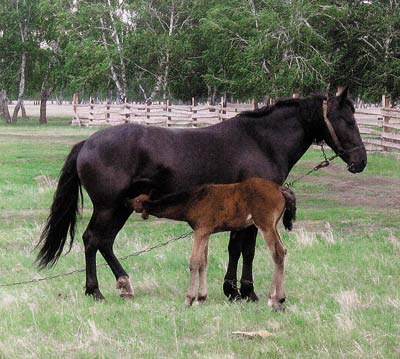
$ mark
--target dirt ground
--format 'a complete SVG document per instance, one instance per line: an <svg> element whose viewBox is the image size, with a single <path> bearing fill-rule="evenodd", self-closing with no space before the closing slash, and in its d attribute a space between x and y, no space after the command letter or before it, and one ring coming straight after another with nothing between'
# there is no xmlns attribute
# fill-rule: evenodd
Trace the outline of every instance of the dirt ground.
<svg viewBox="0 0 400 359"><path fill-rule="evenodd" d="M73 113L73 109L72 104L65 104L61 105L48 103L46 111L48 116L64 116L66 117L71 116L72 118ZM40 111L40 107L39 105L35 105L30 101L26 101L25 103L25 107L27 114L27 116L39 116ZM13 104L8 106L9 108L10 113L11 115L14 109L15 105L16 104ZM21 113L19 113L19 116L21 116Z"/></svg>
<svg viewBox="0 0 400 359"><path fill-rule="evenodd" d="M376 209L400 210L400 179L381 176L370 176L366 177L362 175L352 174L348 171L344 171L343 167L333 163L329 166L319 171L331 174L331 176L309 177L305 177L302 181L319 185L324 185L328 187L328 191L324 194L324 198L335 199L340 205L358 206L367 207L371 209ZM321 193L307 193L306 197L320 197ZM310 162L310 169L313 165Z"/></svg>

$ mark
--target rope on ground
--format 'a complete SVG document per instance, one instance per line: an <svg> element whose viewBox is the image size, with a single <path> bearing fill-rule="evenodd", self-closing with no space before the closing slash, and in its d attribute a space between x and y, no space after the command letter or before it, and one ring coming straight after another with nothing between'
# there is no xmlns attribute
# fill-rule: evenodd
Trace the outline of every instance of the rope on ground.
<svg viewBox="0 0 400 359"><path fill-rule="evenodd" d="M7 287L22 285L40 282L68 276L78 273L87 271L82 268L67 272L61 273L55 275L38 278L16 282L3 284L0 285L0 288ZM168 245L172 243L185 238L193 234L193 230L177 237L172 238L164 242L159 243L144 249L124 256L120 258L121 261L133 257L138 256L151 251L155 249L163 247ZM97 264L96 268L103 267L109 265L107 263Z"/></svg>

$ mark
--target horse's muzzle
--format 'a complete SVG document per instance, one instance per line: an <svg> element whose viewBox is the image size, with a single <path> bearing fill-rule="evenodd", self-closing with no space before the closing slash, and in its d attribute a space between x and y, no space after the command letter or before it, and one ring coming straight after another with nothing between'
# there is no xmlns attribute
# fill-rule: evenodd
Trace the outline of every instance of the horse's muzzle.
<svg viewBox="0 0 400 359"><path fill-rule="evenodd" d="M355 174L355 173L359 173L363 171L366 166L368 160L364 159L357 163L353 162L348 165L348 171Z"/></svg>

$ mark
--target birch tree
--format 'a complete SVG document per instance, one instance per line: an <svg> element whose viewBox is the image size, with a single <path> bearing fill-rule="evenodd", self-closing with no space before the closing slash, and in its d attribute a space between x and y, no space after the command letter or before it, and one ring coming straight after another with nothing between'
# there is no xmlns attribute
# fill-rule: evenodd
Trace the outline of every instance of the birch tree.
<svg viewBox="0 0 400 359"><path fill-rule="evenodd" d="M19 110L21 110L22 116L24 119L26 116L26 112L24 102L26 79L27 53L27 47L32 28L31 28L33 16L33 10L34 2L30 0L13 0L13 4L15 11L15 19L17 23L19 31L20 37L20 45L21 49L20 58L20 66L18 72L18 91L17 102L13 112L12 118L12 122L16 122Z"/></svg>
<svg viewBox="0 0 400 359"><path fill-rule="evenodd" d="M189 54L184 52L193 48L188 44L186 35L193 29L197 10L199 5L198 1L189 2L184 0L151 1L144 1L142 0L137 2L138 10L138 29L137 36L132 39L134 45L134 49L142 48L145 52L147 51L153 55L149 56L136 56L137 60L132 62L136 76L138 85L144 97L154 98L158 95L165 99L171 96L171 84L179 74L179 69L182 69Z"/></svg>

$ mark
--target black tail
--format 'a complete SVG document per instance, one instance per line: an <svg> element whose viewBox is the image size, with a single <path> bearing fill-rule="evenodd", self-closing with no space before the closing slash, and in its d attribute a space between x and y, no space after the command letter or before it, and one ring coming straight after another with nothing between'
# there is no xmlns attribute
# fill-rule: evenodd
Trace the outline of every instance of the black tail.
<svg viewBox="0 0 400 359"><path fill-rule="evenodd" d="M285 186L281 186L281 191L285 199L285 211L283 217L283 221L284 227L288 230L292 230L293 226L293 223L296 219L296 198L294 192Z"/></svg>
<svg viewBox="0 0 400 359"><path fill-rule="evenodd" d="M62 252L68 235L68 229L71 238L70 245L70 250L73 242L75 233L76 217L79 212L79 194L83 202L81 186L77 171L76 164L78 155L84 143L84 140L74 146L67 158L61 172L48 219L41 235L40 240L37 246L42 245L36 260L38 262L39 268L43 268L47 266L52 266L56 263Z"/></svg>

